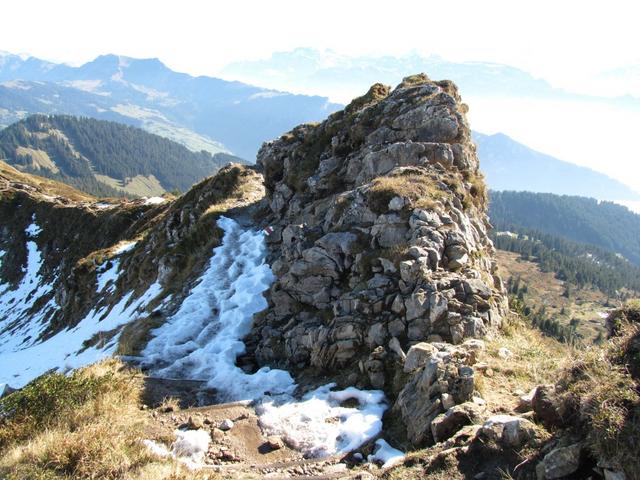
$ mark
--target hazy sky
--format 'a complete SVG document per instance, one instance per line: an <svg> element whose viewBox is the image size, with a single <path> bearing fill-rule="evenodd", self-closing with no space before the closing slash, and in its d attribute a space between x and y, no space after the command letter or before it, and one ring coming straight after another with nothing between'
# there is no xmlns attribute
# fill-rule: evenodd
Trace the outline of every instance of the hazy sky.
<svg viewBox="0 0 640 480"><path fill-rule="evenodd" d="M233 61L266 58L272 53L302 47L333 50L350 55L403 55L414 52L426 55L436 54L453 61L490 61L516 66L561 87L577 92L589 91L605 95L613 91L594 83L593 76L599 72L640 64L639 2L614 0L604 2L559 0L384 1L324 0L320 2L248 0L218 2L203 0L112 0L108 2L85 0L22 0L4 2L0 32L0 50L28 54L53 61L80 64L106 52L136 57L158 57L172 69L189 73L214 75L225 65ZM623 117L616 111L585 112L579 105L570 112L530 105L532 116L514 104L490 117L491 107L477 104L471 111L472 127L487 131L503 131L531 146L564 159L602 171L640 190L640 160L634 142L637 135L638 115ZM617 93L640 91L637 80L622 80ZM510 107L513 113L511 122L504 114Z"/></svg>
<svg viewBox="0 0 640 480"><path fill-rule="evenodd" d="M21 0L4 2L0 35L0 49L16 53L26 53L52 60L79 63L89 60L101 53L115 53L137 57L159 57L172 68L195 74L211 74L230 61L266 57L271 53L303 46L334 49L347 54L403 54L413 51L425 54L435 53L451 60L476 60L500 62L519 67L558 84L579 86L586 76L607 69L640 62L638 26L639 2L610 0L605 2L561 0L509 1L482 0L460 1L390 1L325 0L321 2L248 0L221 2L201 0L113 0L106 2L83 0Z"/></svg>

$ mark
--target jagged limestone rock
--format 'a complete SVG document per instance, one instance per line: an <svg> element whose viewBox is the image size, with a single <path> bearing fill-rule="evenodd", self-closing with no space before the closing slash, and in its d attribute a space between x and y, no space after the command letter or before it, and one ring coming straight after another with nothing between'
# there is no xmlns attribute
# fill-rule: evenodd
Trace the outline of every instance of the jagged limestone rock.
<svg viewBox="0 0 640 480"><path fill-rule="evenodd" d="M257 320L249 342L258 364L318 369L338 377L358 377L361 384L392 390L398 355L377 355L395 337L399 351L410 351L411 345L436 338L456 345L485 335L488 330L498 327L507 308L502 283L496 281L492 242L487 238L486 198L475 149L457 88L450 82L433 82L422 74L405 79L395 90L376 84L367 94L319 124L302 125L262 147L256 161L263 171L271 216L265 220L283 235L269 240L270 260L277 278L268 297L271 308ZM438 390L426 380L413 379L403 388L397 401L404 405L405 417L428 419L442 413L440 405L427 398L418 413L413 406L426 389ZM446 375L436 382L450 381L451 394L457 404L471 399L474 374L463 369ZM420 424L414 439L428 439L429 426Z"/></svg>

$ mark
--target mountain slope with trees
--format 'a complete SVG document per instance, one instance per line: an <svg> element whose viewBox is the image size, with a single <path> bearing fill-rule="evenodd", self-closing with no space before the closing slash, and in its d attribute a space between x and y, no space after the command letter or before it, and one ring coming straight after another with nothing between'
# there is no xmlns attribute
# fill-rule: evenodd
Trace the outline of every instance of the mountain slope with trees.
<svg viewBox="0 0 640 480"><path fill-rule="evenodd" d="M14 55L3 55L0 59L0 125L7 125L22 118L24 112L53 114L62 113L87 116L127 123L175 140L196 151L205 149L213 153L229 151L251 162L264 141L274 138L300 123L320 120L339 108L325 97L300 95L261 88L243 83L204 76L197 77L173 71L157 59L136 59L114 55L103 55L79 67L57 64L33 58L24 59Z"/></svg>
<svg viewBox="0 0 640 480"><path fill-rule="evenodd" d="M236 157L222 153L213 155L204 151L196 153L179 144L160 136L148 133L141 129L113 122L65 115L33 115L0 131L0 158L21 171L38 175L64 182L88 193L99 196L132 195L158 195L170 190L186 190L199 180L216 172L221 166L232 161L241 161Z"/></svg>
<svg viewBox="0 0 640 480"><path fill-rule="evenodd" d="M510 230L517 226L565 238L572 241L596 246L616 254L620 254L636 265L640 265L640 215L633 213L625 207L611 202L602 202L591 198L526 192L498 192L492 191L490 197L490 216L495 229L499 231Z"/></svg>

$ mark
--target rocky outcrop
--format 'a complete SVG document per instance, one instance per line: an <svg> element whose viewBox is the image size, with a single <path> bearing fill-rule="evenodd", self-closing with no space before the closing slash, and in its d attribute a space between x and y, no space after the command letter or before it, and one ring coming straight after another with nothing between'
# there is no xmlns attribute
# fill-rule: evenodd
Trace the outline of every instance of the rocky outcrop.
<svg viewBox="0 0 640 480"><path fill-rule="evenodd" d="M452 82L433 82L422 74L405 79L394 91L380 84L320 124L299 126L277 140L264 144L258 155L258 165L263 168L271 216L267 220L274 230L268 239L271 250L271 266L277 278L268 295L271 308L257 320L249 344L259 364L277 364L300 369L311 368L365 386L382 388L392 395L401 394L397 402L408 405L416 400L407 391L418 383L429 390L431 383L413 378L406 387L398 378L396 365L404 360L404 352L410 351L408 363L417 361L412 345L422 342L445 342L458 345L471 338L479 338L500 325L506 306L502 283L495 273L491 243L487 236L486 198L475 149L465 117L466 108ZM456 382L455 404L469 400L473 391L472 368L468 375L458 372L436 382ZM434 417L442 413L440 405L427 413Z"/></svg>

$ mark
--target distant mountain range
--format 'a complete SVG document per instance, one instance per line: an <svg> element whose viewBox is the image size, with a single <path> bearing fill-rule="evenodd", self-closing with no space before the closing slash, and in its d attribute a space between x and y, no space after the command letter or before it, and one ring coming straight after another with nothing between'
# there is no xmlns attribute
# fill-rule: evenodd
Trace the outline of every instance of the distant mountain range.
<svg viewBox="0 0 640 480"><path fill-rule="evenodd" d="M481 168L484 173L489 187L494 190L507 190L540 192L569 195L574 195L614 201L640 201L640 194L622 183L596 171L569 163L531 149L503 134L485 135L474 131L473 136L478 148L478 154L481 161Z"/></svg>
<svg viewBox="0 0 640 480"><path fill-rule="evenodd" d="M457 62L448 60L436 55L425 56L417 54L401 56L347 56L331 50L320 50L312 48L297 48L291 51L277 52L265 59L236 62L227 65L220 73L222 77L295 92L328 95L346 102L362 92L363 88L375 82L396 85L408 74L424 72L435 79L449 79L454 81L466 97L522 97L536 99L560 99L603 100L640 108L640 100L628 97L613 99L576 94L555 88L546 81L512 66L488 62Z"/></svg>
<svg viewBox="0 0 640 480"><path fill-rule="evenodd" d="M300 93L324 95L341 102L346 102L365 91L374 81L396 86L406 75L425 71L432 79L448 79L455 82L463 99L469 106L468 117L473 128L486 133L503 133L567 161L596 168L640 191L640 169L633 157L635 150L628 143L636 136L636 127L640 122L640 98L627 95L614 96L624 90L613 88L613 79L627 86L626 93L634 93L628 88L640 70L636 67L607 72L600 83L594 78L584 78L584 91L603 92L599 96L563 90L521 69L496 63L452 61L434 55L426 56L418 54L399 56L348 56L329 50L299 48L291 51L273 53L269 58L232 63L219 72L222 77ZM578 182L567 176L563 181L572 188L579 188ZM592 84L601 87L589 89Z"/></svg>
<svg viewBox="0 0 640 480"><path fill-rule="evenodd" d="M83 115L130 124L175 140L195 151L204 149L214 153L228 151L252 162L261 143L276 136L300 123L321 120L339 107L323 97L291 94L205 76L197 77L172 71L156 59L140 60L113 55L104 55L79 67L74 67L3 53L0 58L0 124L6 126L32 113Z"/></svg>
<svg viewBox="0 0 640 480"><path fill-rule="evenodd" d="M178 142L196 152L203 150L213 153L232 152L252 163L262 142L274 138L298 123L322 119L339 107L323 97L292 94L209 77L196 77L172 71L156 59L139 60L113 55L102 56L77 68L9 54L0 54L0 128L5 127L33 113L66 114L109 120L139 127ZM416 55L405 57L350 58L333 53L307 49L297 49L291 52L274 54L269 60L231 64L225 71L226 75L269 86L305 84L312 91L315 87L329 93L333 88L359 95L375 80L393 84L409 72L426 71L435 78L450 78L455 80L466 97L504 95L532 98L565 98L569 94L553 88L546 82L513 67L488 63L454 63L433 56L426 58ZM618 181L596 172L535 151L502 134L488 136L476 133L480 159L490 187L495 190L522 190L587 196L616 201L640 201L640 195ZM203 172L197 169L189 173L195 178Z"/></svg>
<svg viewBox="0 0 640 480"><path fill-rule="evenodd" d="M138 128L108 121L62 115L32 115L0 131L0 159L21 171L63 182L87 193L97 196L156 196L172 190L186 190L203 178L213 174L222 166L231 161L239 162L243 160L225 153L193 152L180 144Z"/></svg>
<svg viewBox="0 0 640 480"><path fill-rule="evenodd" d="M611 202L600 202L592 198L525 192L494 192L490 192L490 219L497 231L511 230L513 226L522 227L557 236L573 241L598 246L610 252L620 254L637 266L640 266L640 215L633 213L624 207Z"/></svg>

